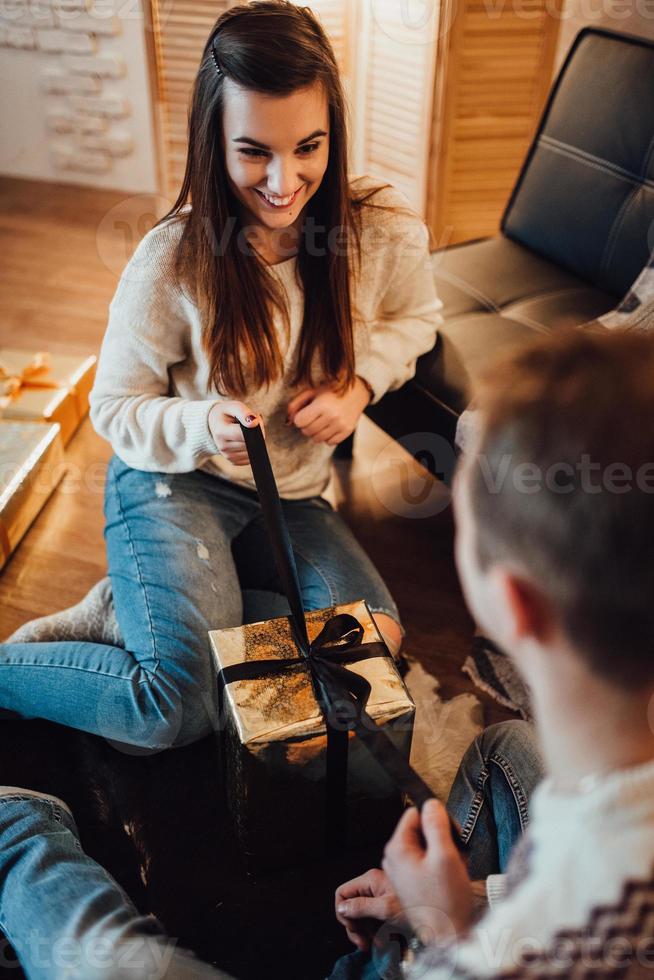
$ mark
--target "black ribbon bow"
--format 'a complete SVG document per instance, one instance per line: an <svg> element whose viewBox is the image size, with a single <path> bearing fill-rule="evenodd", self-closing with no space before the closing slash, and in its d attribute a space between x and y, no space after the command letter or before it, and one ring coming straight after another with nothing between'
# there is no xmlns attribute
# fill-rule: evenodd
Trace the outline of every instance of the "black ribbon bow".
<svg viewBox="0 0 654 980"><path fill-rule="evenodd" d="M434 795L384 730L378 726L366 709L371 690L369 681L344 666L361 660L390 656L384 642L378 642L362 645L364 629L352 615L340 614L330 618L313 642L309 642L294 554L261 427L248 428L241 425L263 514L283 588L291 610L291 628L299 653L298 657L244 662L222 668L221 683L263 678L271 674L299 669L308 670L316 699L325 720L327 735L326 786L328 843L334 847L345 839L348 740L350 731L354 731L371 754L393 780L398 790L407 795L418 808ZM458 847L463 846L457 830L452 824L452 835Z"/></svg>

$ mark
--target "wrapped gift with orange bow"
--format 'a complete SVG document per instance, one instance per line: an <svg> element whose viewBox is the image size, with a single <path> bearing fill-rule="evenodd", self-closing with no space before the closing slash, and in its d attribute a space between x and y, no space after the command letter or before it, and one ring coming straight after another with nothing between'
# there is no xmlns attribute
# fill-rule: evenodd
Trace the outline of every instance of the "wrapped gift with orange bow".
<svg viewBox="0 0 654 980"><path fill-rule="evenodd" d="M64 454L59 424L45 425L41 422L0 421L0 568L4 565L33 521L47 501L65 472Z"/></svg>
<svg viewBox="0 0 654 980"><path fill-rule="evenodd" d="M94 379L97 360L95 356L82 357L75 355L54 354L2 348L0 352L0 417L5 420L17 420L59 423L61 441L66 445L89 409L89 395Z"/></svg>

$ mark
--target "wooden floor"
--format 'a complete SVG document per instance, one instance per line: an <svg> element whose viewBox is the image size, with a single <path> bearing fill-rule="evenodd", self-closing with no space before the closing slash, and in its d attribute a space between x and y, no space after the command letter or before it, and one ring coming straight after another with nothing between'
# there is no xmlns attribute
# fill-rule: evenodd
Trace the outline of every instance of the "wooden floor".
<svg viewBox="0 0 654 980"><path fill-rule="evenodd" d="M108 307L122 269L140 237L153 223L153 206L150 200L68 186L4 179L0 183L0 234L3 254L0 329L0 345L85 354L98 352L106 323ZM345 516L383 574L399 604L407 632L406 651L417 656L441 682L441 695L447 698L474 688L460 669L474 629L463 603L452 562L452 521L447 501L434 505L432 516L418 517L400 501L388 511L388 482L398 465L397 452L386 436L367 421L356 439L354 464L341 464L333 491ZM87 418L67 449L70 471L0 575L0 641L28 619L61 609L78 601L106 571L102 508L104 473L111 449L95 434ZM507 716L505 711L482 696L487 723ZM425 480L418 469L411 478ZM408 456L400 465L411 466Z"/></svg>

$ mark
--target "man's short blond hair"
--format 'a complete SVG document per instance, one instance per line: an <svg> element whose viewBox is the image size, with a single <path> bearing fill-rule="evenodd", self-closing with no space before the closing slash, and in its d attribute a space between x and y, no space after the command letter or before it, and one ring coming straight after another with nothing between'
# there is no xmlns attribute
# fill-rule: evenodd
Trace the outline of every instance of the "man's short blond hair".
<svg viewBox="0 0 654 980"><path fill-rule="evenodd" d="M628 689L654 681L654 336L618 331L567 330L529 344L501 359L480 380L474 393L482 426L470 472L470 501L475 519L478 556L484 568L499 561L517 562L547 594L571 643L601 674Z"/></svg>

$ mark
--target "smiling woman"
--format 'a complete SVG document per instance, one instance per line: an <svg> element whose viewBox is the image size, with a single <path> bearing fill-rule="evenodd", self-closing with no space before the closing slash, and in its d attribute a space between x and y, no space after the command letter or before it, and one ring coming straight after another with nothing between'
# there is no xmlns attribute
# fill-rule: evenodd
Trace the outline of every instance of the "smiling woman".
<svg viewBox="0 0 654 980"><path fill-rule="evenodd" d="M95 643L3 643L0 706L155 750L187 744L209 733L220 721L207 631L288 613L270 553L240 425L263 426L295 552L306 611L365 598L392 651L400 648L400 616L389 590L345 523L324 499L334 446L352 433L366 405L412 376L417 356L433 346L440 319L424 225L393 188L348 175L345 106L335 58L322 28L308 9L281 0L234 6L216 22L203 51L191 99L186 172L178 197L169 213L145 236L124 270L113 299L90 402L92 423L114 449L105 491L105 539L116 617L125 648Z"/></svg>
<svg viewBox="0 0 654 980"><path fill-rule="evenodd" d="M259 254L272 265L279 260L279 238L269 233L285 229L283 257L287 257L298 248L303 210L318 190L327 169L329 158L329 104L324 86L318 82L279 98L244 88L228 78L225 82L223 125L226 169L231 190L243 206L246 220L252 223L250 239ZM274 134L274 145L263 141L271 139ZM242 131L249 135L235 135Z"/></svg>
<svg viewBox="0 0 654 980"><path fill-rule="evenodd" d="M295 255L305 298L294 376L295 383L311 387L315 368L342 393L360 385L356 382L350 261L356 256L361 222L355 197L368 197L374 188L368 185L365 194L354 195L348 180L346 111L343 90L334 54L324 31L311 12L290 3L264 1L231 8L217 22L205 46L191 99L186 173L177 200L163 220L183 218L185 224L175 274L193 290L203 317L205 342L210 361L210 378L217 390L243 397L254 388L283 377L285 364L272 311L289 327L288 295L269 268ZM335 249L329 245L329 233L340 229L352 248ZM219 240L219 255L206 231L207 224ZM194 202L191 214L183 213L189 198Z"/></svg>

